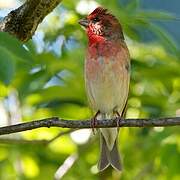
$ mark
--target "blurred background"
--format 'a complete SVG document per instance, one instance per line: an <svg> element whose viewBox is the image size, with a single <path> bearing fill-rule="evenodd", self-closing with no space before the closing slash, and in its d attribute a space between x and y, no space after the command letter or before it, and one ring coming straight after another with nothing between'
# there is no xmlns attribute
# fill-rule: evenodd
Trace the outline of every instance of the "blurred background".
<svg viewBox="0 0 180 180"><path fill-rule="evenodd" d="M84 88L83 68L85 52L87 41L85 33L76 21L92 11L95 7L100 5L110 10L121 21L124 31L126 41L130 50L132 67L131 72L131 82L127 114L127 118L138 118L171 117L180 116L180 17L180 1L176 0L111 0L75 0L65 0L53 12L49 14L39 26L32 39L23 45L7 34L0 32L0 126L8 125L55 116L67 119L89 119L93 114L89 108ZM180 180L180 133L178 127L160 127L158 128L121 128L119 139L124 166L124 170L121 174L109 168L104 174L98 173L96 165L99 154L99 139L97 133L94 137L89 130L84 130L67 133L68 129L52 128L44 128L0 137L0 179L5 180L48 180L53 179L74 180L79 179L94 180L103 179L116 180L120 179L125 180L150 180L154 179L161 180ZM7 13L21 5L25 1L7 0L0 0L0 16L4 17Z"/></svg>

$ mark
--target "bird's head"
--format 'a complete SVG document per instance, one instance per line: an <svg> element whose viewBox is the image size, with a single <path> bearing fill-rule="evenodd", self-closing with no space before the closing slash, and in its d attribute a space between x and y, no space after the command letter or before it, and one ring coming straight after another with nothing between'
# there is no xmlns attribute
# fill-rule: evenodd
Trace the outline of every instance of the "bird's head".
<svg viewBox="0 0 180 180"><path fill-rule="evenodd" d="M107 11L108 10L101 7L97 7L93 12L89 14L86 18L79 20L79 24L85 27L89 39L92 37L100 38L104 38L107 40L115 40L120 39L124 40L123 31L122 33L122 28L117 18Z"/></svg>

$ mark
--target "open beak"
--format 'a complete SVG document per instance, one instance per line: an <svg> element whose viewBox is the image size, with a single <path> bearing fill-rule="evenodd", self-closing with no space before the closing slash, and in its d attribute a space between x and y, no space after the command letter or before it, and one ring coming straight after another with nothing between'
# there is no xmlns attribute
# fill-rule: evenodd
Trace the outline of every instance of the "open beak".
<svg viewBox="0 0 180 180"><path fill-rule="evenodd" d="M84 19L80 19L78 22L80 25L86 28L89 26L89 22L85 17Z"/></svg>

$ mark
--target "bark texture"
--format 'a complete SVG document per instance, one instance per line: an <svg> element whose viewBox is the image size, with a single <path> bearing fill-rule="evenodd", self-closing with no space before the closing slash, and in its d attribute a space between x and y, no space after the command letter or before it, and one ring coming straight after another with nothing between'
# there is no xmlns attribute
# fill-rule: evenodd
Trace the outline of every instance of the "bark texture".
<svg viewBox="0 0 180 180"><path fill-rule="evenodd" d="M16 9L12 11L5 17L3 19L0 23L0 31L5 32L7 32L19 39L20 41L25 42L29 40L32 37L36 30L38 26L46 16L48 14L63 0L27 0L23 5Z"/></svg>
<svg viewBox="0 0 180 180"><path fill-rule="evenodd" d="M91 121L92 120L66 120L56 117L53 117L44 119L39 120L35 120L30 122L21 123L19 124L2 127L0 127L0 135L15 133L30 130L39 128L44 127L49 127L47 128L54 127L68 128L75 129L92 128ZM96 128L104 128L117 127L117 122L119 127L157 127L176 126L180 126L180 117L170 117L168 118L145 119L118 119L118 118L106 120L97 121Z"/></svg>

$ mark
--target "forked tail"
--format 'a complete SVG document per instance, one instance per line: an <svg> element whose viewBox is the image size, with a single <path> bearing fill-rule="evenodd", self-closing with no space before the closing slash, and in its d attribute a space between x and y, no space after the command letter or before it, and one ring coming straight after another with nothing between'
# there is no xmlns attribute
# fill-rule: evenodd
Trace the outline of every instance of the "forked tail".
<svg viewBox="0 0 180 180"><path fill-rule="evenodd" d="M122 170L122 166L119 152L118 151L117 142L117 138L111 150L110 151L106 143L105 139L100 131L100 143L101 149L100 154L101 152L100 157L100 159L98 165L98 167L99 171L103 171L105 169L110 165L117 170L120 171Z"/></svg>

